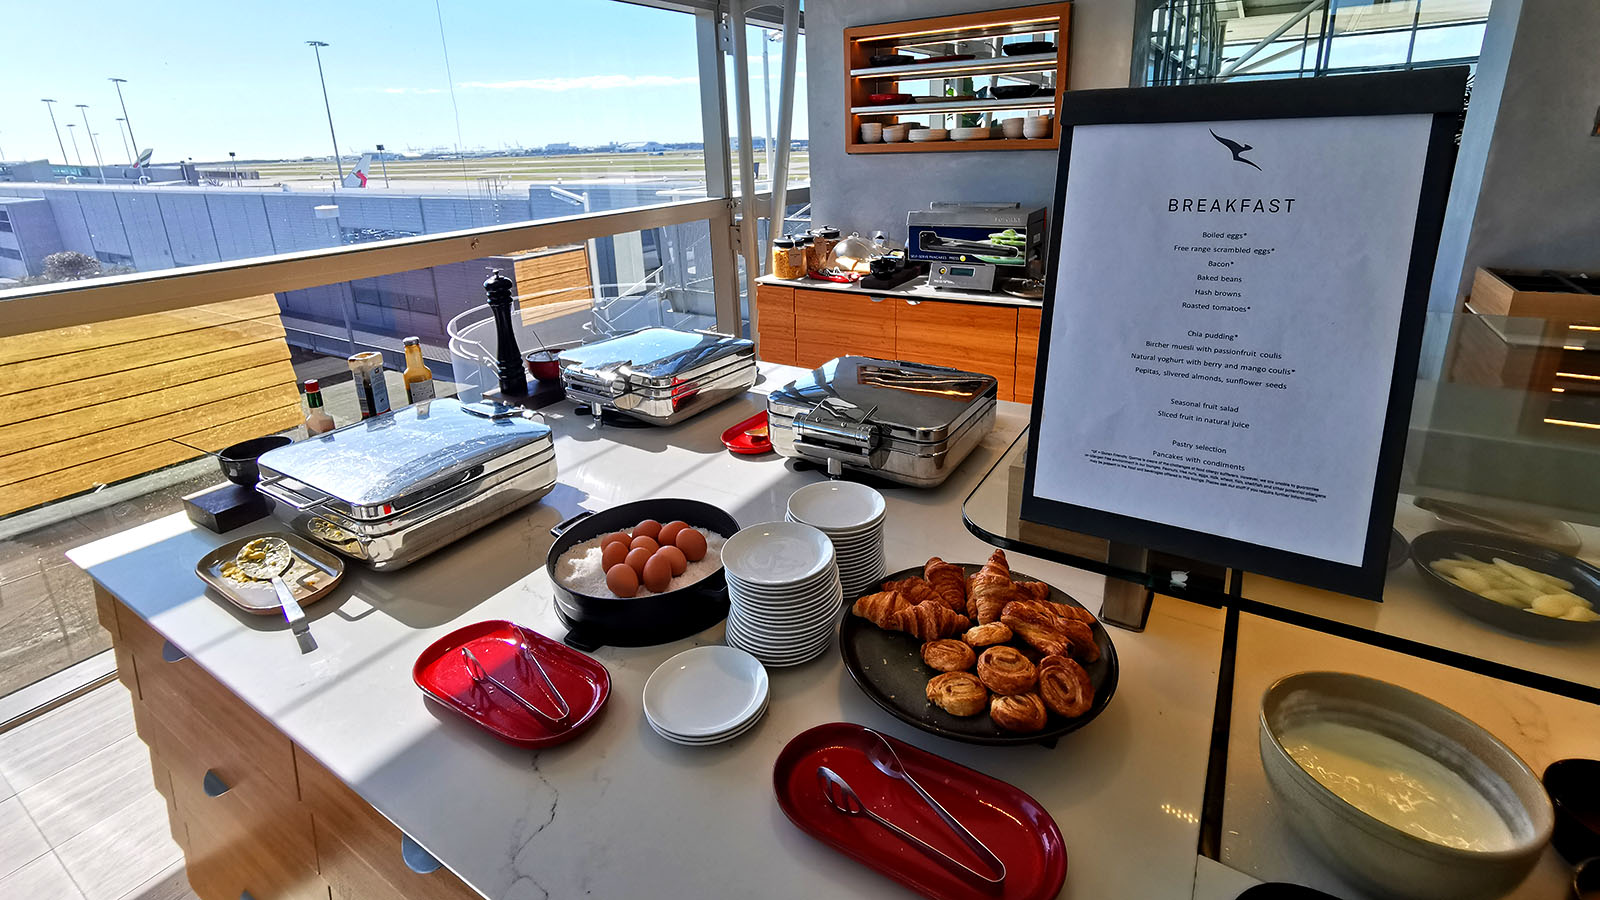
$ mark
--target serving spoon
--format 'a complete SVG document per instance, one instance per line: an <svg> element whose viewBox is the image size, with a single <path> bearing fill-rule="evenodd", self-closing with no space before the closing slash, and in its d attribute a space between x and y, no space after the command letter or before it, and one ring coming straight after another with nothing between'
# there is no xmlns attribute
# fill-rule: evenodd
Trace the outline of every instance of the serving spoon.
<svg viewBox="0 0 1600 900"><path fill-rule="evenodd" d="M274 537L264 537L251 540L240 548L235 558L235 566L250 579L270 582L275 592L286 619L302 648L311 640L305 614L282 576L293 564L294 555L287 541Z"/></svg>

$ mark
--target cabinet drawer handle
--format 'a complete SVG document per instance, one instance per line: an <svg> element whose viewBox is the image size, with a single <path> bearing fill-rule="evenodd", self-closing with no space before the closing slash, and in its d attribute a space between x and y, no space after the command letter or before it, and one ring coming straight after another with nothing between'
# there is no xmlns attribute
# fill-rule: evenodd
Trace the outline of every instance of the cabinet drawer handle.
<svg viewBox="0 0 1600 900"><path fill-rule="evenodd" d="M443 866L440 861L425 850L406 834L402 833L401 842L401 855L406 866L415 873L425 875L433 873Z"/></svg>
<svg viewBox="0 0 1600 900"><path fill-rule="evenodd" d="M161 656L164 661L170 663L175 663L186 659L187 655L181 650L169 641L164 640L161 650Z"/></svg>
<svg viewBox="0 0 1600 900"><path fill-rule="evenodd" d="M869 300L874 303L880 303L887 299L886 297L879 297L875 296L873 297L869 297Z"/></svg>
<svg viewBox="0 0 1600 900"><path fill-rule="evenodd" d="M909 298L906 302L908 306L916 306L920 305L924 301L916 300L909 300Z"/></svg>
<svg viewBox="0 0 1600 900"><path fill-rule="evenodd" d="M247 890L242 890L240 896L240 900L255 900L252 894Z"/></svg>
<svg viewBox="0 0 1600 900"><path fill-rule="evenodd" d="M202 789L207 796L213 798L219 797L229 792L231 788L215 771L208 769L204 774L202 782Z"/></svg>

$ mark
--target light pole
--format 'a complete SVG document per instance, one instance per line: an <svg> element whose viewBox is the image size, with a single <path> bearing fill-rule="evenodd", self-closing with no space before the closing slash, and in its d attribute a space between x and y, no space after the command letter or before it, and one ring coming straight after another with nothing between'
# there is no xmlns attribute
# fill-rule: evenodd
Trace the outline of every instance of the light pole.
<svg viewBox="0 0 1600 900"><path fill-rule="evenodd" d="M121 90L120 85L127 82L124 78L112 77L108 79L114 83L119 100L124 116L121 121L126 124L128 131L128 136L133 148L133 155L129 158L136 160L139 150L139 146L131 128L131 121L127 118L128 114Z"/></svg>
<svg viewBox="0 0 1600 900"><path fill-rule="evenodd" d="M314 49L319 75L319 80L324 98L326 111L334 150L334 157L338 171L339 179L341 184L344 176L331 114L331 106L329 102L323 70L320 60L320 49L330 45L325 42L312 40L305 43Z"/></svg>
<svg viewBox="0 0 1600 900"><path fill-rule="evenodd" d="M93 154L97 164L97 169L100 183L106 183L103 171L103 165L95 137L89 124L86 111L89 105L80 103L75 105L80 111L83 118L86 132L90 140Z"/></svg>
<svg viewBox="0 0 1600 900"><path fill-rule="evenodd" d="M386 158L384 145L380 143L376 145L379 157L380 165L382 169L386 189L390 186L386 168Z"/></svg>
<svg viewBox="0 0 1600 900"><path fill-rule="evenodd" d="M133 168L135 158L129 148L127 136L123 128L126 124L126 118L119 117L115 120L119 123L119 136L124 144L125 152L128 156L129 162L129 166Z"/></svg>
<svg viewBox="0 0 1600 900"><path fill-rule="evenodd" d="M53 104L58 101L51 99L45 98L40 101L46 104L49 111L53 129L58 140L58 145L62 151L64 165L71 163L66 153L64 144L61 138L59 128L53 114Z"/></svg>
<svg viewBox="0 0 1600 900"><path fill-rule="evenodd" d="M764 148L769 172L769 181L773 176L773 159L774 149L772 143L772 116L770 91L769 46L774 39L781 40L782 35L781 34L768 34L762 42L763 60L763 84L765 120Z"/></svg>
<svg viewBox="0 0 1600 900"><path fill-rule="evenodd" d="M75 135L75 124L70 122L65 124L74 147L74 154L77 160L77 165L81 168L83 165L80 149L76 142Z"/></svg>

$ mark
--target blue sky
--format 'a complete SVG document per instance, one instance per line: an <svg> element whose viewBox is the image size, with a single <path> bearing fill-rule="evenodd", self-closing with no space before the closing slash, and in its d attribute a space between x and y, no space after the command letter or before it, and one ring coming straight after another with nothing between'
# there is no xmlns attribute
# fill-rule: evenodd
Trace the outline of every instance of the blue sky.
<svg viewBox="0 0 1600 900"><path fill-rule="evenodd" d="M386 3L292 0L266 5L169 0L160 4L131 4L123 0L78 0L67 8L47 3L8 4L5 20L10 39L0 60L0 149L11 158L61 157L42 98L52 97L69 156L74 150L65 124L72 121L85 162L93 162L77 103L84 103L107 164L127 161L115 119L122 114L109 76L128 78L123 89L138 144L155 148L157 161L225 159L230 149L243 158L291 158L329 153L331 145L309 38L329 42L321 53L341 151L355 152L381 142L391 150L455 146L456 128L434 0L392 0ZM645 140L697 142L701 137L693 18L685 15L607 0L440 0L465 147ZM755 131L763 131L759 46L752 30ZM796 136L805 136L804 102L797 104ZM778 45L771 45L775 120Z"/></svg>

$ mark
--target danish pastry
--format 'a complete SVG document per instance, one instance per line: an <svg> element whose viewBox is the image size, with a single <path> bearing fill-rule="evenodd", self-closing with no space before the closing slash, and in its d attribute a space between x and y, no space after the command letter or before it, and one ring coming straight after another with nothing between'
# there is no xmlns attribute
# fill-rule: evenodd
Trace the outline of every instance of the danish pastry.
<svg viewBox="0 0 1600 900"><path fill-rule="evenodd" d="M990 703L990 715L995 724L1006 730L1021 733L1037 732L1045 727L1047 720L1046 708L1040 697L1032 692L1013 695L994 696Z"/></svg>
<svg viewBox="0 0 1600 900"><path fill-rule="evenodd" d="M1040 661L1038 668L1038 693L1049 710L1068 718L1075 718L1084 714L1091 708L1094 698L1093 686L1087 673L1079 664L1069 658L1058 656L1048 656Z"/></svg>
<svg viewBox="0 0 1600 900"><path fill-rule="evenodd" d="M1018 638L1047 655L1066 655L1073 646L1068 636L1053 623L1049 625L1041 625L1032 621L1005 614L1000 622L1009 627Z"/></svg>
<svg viewBox="0 0 1600 900"><path fill-rule="evenodd" d="M925 692L928 700L954 716L971 716L982 712L988 704L988 692L976 676L968 672L948 672L934 677L927 684Z"/></svg>
<svg viewBox="0 0 1600 900"><path fill-rule="evenodd" d="M929 559L924 568L924 577L941 597L943 603L954 611L960 613L965 612L967 603L966 576L962 566L949 563L936 556Z"/></svg>
<svg viewBox="0 0 1600 900"><path fill-rule="evenodd" d="M1073 619L1058 619L1057 624L1058 631L1065 636L1071 645L1072 654L1085 662L1092 663L1099 659L1100 651L1094 639L1093 631L1086 623Z"/></svg>
<svg viewBox="0 0 1600 900"><path fill-rule="evenodd" d="M884 591L859 598L852 607L853 614L866 619L881 628L892 629L892 623L900 611L910 608L911 604L903 595L896 591Z"/></svg>
<svg viewBox="0 0 1600 900"><path fill-rule="evenodd" d="M929 666L941 672L965 671L972 668L976 661L976 654L972 647L960 640L946 638L932 641L924 644L921 649L922 660Z"/></svg>
<svg viewBox="0 0 1600 900"><path fill-rule="evenodd" d="M977 625L967 630L962 636L963 641L975 648L980 648L1004 643L1012 639L1013 633L1009 627L999 622L995 622L984 625Z"/></svg>
<svg viewBox="0 0 1600 900"><path fill-rule="evenodd" d="M1098 621L1094 614L1085 608L1070 604L1052 602L1051 605L1059 617L1073 619L1092 626Z"/></svg>
<svg viewBox="0 0 1600 900"><path fill-rule="evenodd" d="M1036 682L1036 667L1019 651L1010 646L990 646L979 656L976 666L977 675L984 685L997 694L1006 695L1020 694L1031 690Z"/></svg>
<svg viewBox="0 0 1600 900"><path fill-rule="evenodd" d="M1049 601L1053 589L1048 583L1034 581L1032 582L1015 582L1015 586L1021 596L1041 603Z"/></svg>
<svg viewBox="0 0 1600 900"><path fill-rule="evenodd" d="M881 588L885 591L897 591L905 597L911 605L916 605L930 601L947 606L941 595L933 589L932 585L923 578L913 577L896 581L884 583ZM962 609L954 609L955 612L962 612Z"/></svg>

